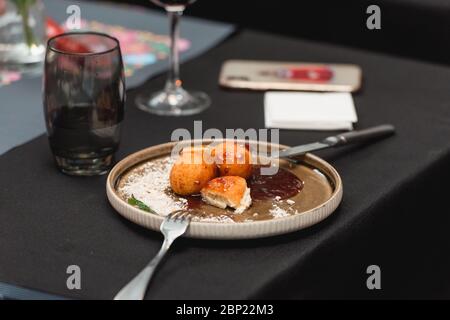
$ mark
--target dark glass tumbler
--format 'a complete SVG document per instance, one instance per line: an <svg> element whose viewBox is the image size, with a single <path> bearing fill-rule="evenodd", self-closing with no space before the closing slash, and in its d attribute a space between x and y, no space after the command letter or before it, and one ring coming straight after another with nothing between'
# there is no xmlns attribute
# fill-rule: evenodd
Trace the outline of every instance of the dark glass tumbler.
<svg viewBox="0 0 450 320"><path fill-rule="evenodd" d="M50 146L58 168L65 173L75 175L97 175L106 173L113 163L113 157L119 145L121 126L124 115L125 87L122 57L118 40L107 35L91 32L80 32L63 34L49 39L47 47L43 85L44 112Z"/></svg>

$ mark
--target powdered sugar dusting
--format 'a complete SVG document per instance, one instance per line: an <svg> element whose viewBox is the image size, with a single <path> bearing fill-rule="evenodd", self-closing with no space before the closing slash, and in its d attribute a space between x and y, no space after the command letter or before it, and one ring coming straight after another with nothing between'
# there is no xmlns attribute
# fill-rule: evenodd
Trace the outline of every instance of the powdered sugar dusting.
<svg viewBox="0 0 450 320"><path fill-rule="evenodd" d="M216 216L202 217L201 219L197 219L200 220L203 222L218 222L231 223L235 222L233 219L228 216L224 215L219 215L221 216Z"/></svg>
<svg viewBox="0 0 450 320"><path fill-rule="evenodd" d="M299 214L309 207L301 207L302 203L301 199L302 195L298 194L289 199L283 199L279 196L272 199L257 200L253 201L252 205L243 212L238 214L231 208L221 209L210 205L204 202L198 197L183 197L178 195L173 192L170 186L170 172L176 159L169 156L165 156L146 161L131 168L121 176L116 188L118 194L125 202L133 196L149 207L159 215L166 216L170 213L177 210L188 210L192 212L192 221L197 221L217 223L235 223L257 221L286 217L295 214Z"/></svg>
<svg viewBox="0 0 450 320"><path fill-rule="evenodd" d="M279 218L291 215L284 209L275 204L273 204L271 209L269 211L271 215L275 218Z"/></svg>
<svg viewBox="0 0 450 320"><path fill-rule="evenodd" d="M170 191L170 187L169 178L170 170L174 162L173 158L167 157L168 158L157 159L151 162L148 162L139 167L140 168L128 176L124 185L120 188L120 192L127 198L132 196L145 203L160 215L165 216L176 210L182 209L186 209L187 205L187 200L183 198L177 198L173 196Z"/></svg>

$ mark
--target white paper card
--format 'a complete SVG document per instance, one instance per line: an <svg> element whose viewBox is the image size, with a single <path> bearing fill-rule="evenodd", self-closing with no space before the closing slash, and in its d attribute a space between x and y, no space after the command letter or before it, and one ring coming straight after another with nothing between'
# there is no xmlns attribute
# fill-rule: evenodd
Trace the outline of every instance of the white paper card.
<svg viewBox="0 0 450 320"><path fill-rule="evenodd" d="M265 112L265 126L269 128L295 129L316 130L353 130L353 123L357 123L357 116L353 100L350 93L321 93L299 92L266 92L264 104Z"/></svg>

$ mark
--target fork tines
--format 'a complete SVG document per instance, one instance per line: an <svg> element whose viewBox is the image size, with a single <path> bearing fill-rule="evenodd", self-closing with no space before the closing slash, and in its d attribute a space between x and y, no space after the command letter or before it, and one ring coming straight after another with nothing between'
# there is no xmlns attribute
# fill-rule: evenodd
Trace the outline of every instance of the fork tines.
<svg viewBox="0 0 450 320"><path fill-rule="evenodd" d="M180 220L182 221L191 219L191 213L190 215L189 211L183 210L177 210L172 212L167 216L167 217L172 220Z"/></svg>

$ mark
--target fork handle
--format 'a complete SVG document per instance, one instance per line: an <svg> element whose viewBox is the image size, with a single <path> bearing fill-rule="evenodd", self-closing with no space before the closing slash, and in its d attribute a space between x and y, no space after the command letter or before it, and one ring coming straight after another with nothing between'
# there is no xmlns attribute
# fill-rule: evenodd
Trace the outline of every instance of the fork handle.
<svg viewBox="0 0 450 320"><path fill-rule="evenodd" d="M119 292L114 298L114 300L143 300L145 295L148 284L150 280L160 262L163 258L172 244L173 240L165 239L161 248L158 253L141 272L132 279L126 286L122 288Z"/></svg>

